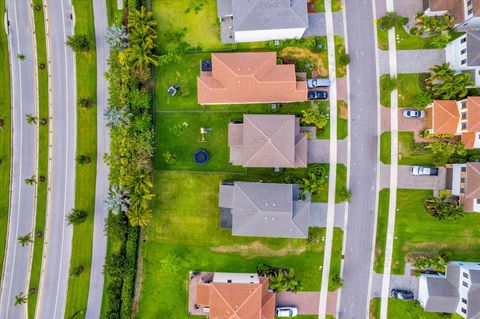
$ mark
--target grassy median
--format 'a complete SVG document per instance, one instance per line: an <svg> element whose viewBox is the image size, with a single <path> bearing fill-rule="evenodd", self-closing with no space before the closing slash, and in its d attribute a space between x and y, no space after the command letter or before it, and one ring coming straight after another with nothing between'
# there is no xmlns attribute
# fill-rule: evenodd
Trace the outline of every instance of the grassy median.
<svg viewBox="0 0 480 319"><path fill-rule="evenodd" d="M38 291L39 285L43 250L46 216L47 200L48 156L48 133L49 128L48 123L39 125L39 142L38 175L46 178L44 182L39 182L37 186L37 202L35 228L34 246L29 288ZM48 120L49 114L48 75L46 45L46 41L43 6L41 0L35 0L32 4L40 6L40 10L33 9L34 17L37 51L37 59L39 64L44 64L44 68L38 68L39 119ZM36 309L37 293L28 295L28 318L34 318Z"/></svg>
<svg viewBox="0 0 480 319"><path fill-rule="evenodd" d="M91 158L91 163L83 165L77 162L76 171L76 181L75 208L87 212L88 216L86 221L74 227L71 263L70 267L71 271L69 282L65 317L69 318L79 311L83 311L78 318L83 318L87 305L91 266L92 248L94 217L96 169L96 160L97 140L96 135L97 129L96 122L97 110L94 106L89 108L77 107L77 147L76 156L84 155ZM93 4L92 0L73 0L76 17L75 34L86 34L90 41L90 50L86 53L76 53L76 59L77 98L91 98L96 105L96 60ZM81 266L84 270L76 274L75 272Z"/></svg>
<svg viewBox="0 0 480 319"><path fill-rule="evenodd" d="M10 73L8 51L7 42L8 44L3 22L0 25L0 62L2 66L0 69L0 81L2 84L0 87L0 121L0 154L0 240L0 269L3 269L3 263L5 250L6 236L8 221L10 178L11 134L10 81ZM0 0L0 16L3 17L5 13L5 0Z"/></svg>

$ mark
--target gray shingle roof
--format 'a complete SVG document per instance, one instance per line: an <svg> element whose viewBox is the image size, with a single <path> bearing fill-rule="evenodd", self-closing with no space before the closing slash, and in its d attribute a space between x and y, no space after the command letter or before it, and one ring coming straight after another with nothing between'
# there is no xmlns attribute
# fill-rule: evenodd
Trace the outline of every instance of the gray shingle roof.
<svg viewBox="0 0 480 319"><path fill-rule="evenodd" d="M223 185L220 186L219 204L226 205L232 203L233 211L232 234L243 236L278 237L293 238L308 238L308 233L310 201L297 201L298 192L297 185L287 184L235 182L232 193ZM233 193L233 199L230 198Z"/></svg>
<svg viewBox="0 0 480 319"><path fill-rule="evenodd" d="M459 301L459 296L458 291L446 278L440 277L427 277L426 280L429 297L425 305L425 311L430 312L443 312L450 313L455 312Z"/></svg>
<svg viewBox="0 0 480 319"><path fill-rule="evenodd" d="M479 283L475 283L471 285L468 295L467 316L467 318L475 319L479 319L480 317L480 285ZM476 270L472 271L471 269L470 274L472 277L472 272L480 272L480 271Z"/></svg>
<svg viewBox="0 0 480 319"><path fill-rule="evenodd" d="M467 65L470 66L480 66L480 31L471 31L467 32Z"/></svg>
<svg viewBox="0 0 480 319"><path fill-rule="evenodd" d="M229 11L233 12L233 30L238 31L268 30L275 29L298 28L304 28L308 27L308 17L306 0L217 0L218 13L220 17L230 14Z"/></svg>
<svg viewBox="0 0 480 319"><path fill-rule="evenodd" d="M454 289L458 291L459 283L460 271L460 267L458 264L454 263L449 263L447 266L446 274L446 278L454 288Z"/></svg>

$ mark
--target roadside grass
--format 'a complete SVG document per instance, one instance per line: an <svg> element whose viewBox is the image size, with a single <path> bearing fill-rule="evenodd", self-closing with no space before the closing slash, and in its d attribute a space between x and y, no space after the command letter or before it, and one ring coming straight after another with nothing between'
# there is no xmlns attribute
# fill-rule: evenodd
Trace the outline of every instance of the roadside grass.
<svg viewBox="0 0 480 319"><path fill-rule="evenodd" d="M86 109L77 106L77 145L76 156L85 155L91 157L91 163L84 165L76 164L76 179L75 208L88 212L88 217L84 223L74 226L72 252L70 267L71 270L80 266L84 267L83 272L76 277L70 273L65 317L69 318L78 311L83 310L80 316L84 317L87 304L90 276L92 248L94 215L96 170L96 147L97 143L96 130L96 122L97 110L94 106ZM85 33L90 40L90 51L86 53L76 53L76 59L77 99L84 97L91 98L96 105L96 63L95 34L93 18L93 4L91 0L73 0L76 16L75 33Z"/></svg>
<svg viewBox="0 0 480 319"><path fill-rule="evenodd" d="M32 263L30 277L29 288L35 288L38 292L42 259L46 217L46 213L47 189L48 181L37 183L37 201L35 227L35 233L43 233L40 237L34 236ZM47 65L46 44L43 5L41 0L35 0L32 5L39 5L42 9L38 11L33 9L38 62ZM49 117L48 76L47 66L44 70L38 68L39 112L39 118L48 120ZM38 175L48 177L48 149L49 145L48 140L48 124L44 125L39 125L39 142ZM33 319L36 311L37 293L28 295L28 317Z"/></svg>
<svg viewBox="0 0 480 319"><path fill-rule="evenodd" d="M414 134L413 132L399 132L398 136L399 150L399 157L398 161L399 165L416 165L433 166L431 151L427 149L415 147ZM390 131L382 133L381 138L381 144L380 157L381 161L385 164L391 164L391 132Z"/></svg>
<svg viewBox="0 0 480 319"><path fill-rule="evenodd" d="M340 63L340 59L341 55L345 54L345 46L344 37L340 36L336 36L334 37L336 68L336 77L339 78L344 77L346 74L346 66Z"/></svg>
<svg viewBox="0 0 480 319"><path fill-rule="evenodd" d="M338 140L342 140L348 137L348 120L347 116L348 112L348 106L346 102L341 100L340 99L337 103L337 138ZM342 112L345 112L345 116L343 116Z"/></svg>
<svg viewBox="0 0 480 319"><path fill-rule="evenodd" d="M379 193L378 213L377 222L376 240L375 251L374 271L379 274L383 273L384 269L384 265L385 251L388 220L389 199L390 193L390 189L382 189Z"/></svg>
<svg viewBox="0 0 480 319"><path fill-rule="evenodd" d="M109 26L113 24L120 24L123 19L123 10L118 10L117 7L117 0L106 0L107 13L108 23ZM125 7L126 3L124 3Z"/></svg>
<svg viewBox="0 0 480 319"><path fill-rule="evenodd" d="M0 119L4 120L3 126L0 130L0 215L0 269L3 269L4 255L5 251L6 237L8 222L8 217L10 194L10 176L11 154L11 108L10 85L10 74L9 59L8 42L3 23L0 24L0 59L2 67L0 70L0 81L2 84L0 87ZM5 0L0 0L0 16L4 18L5 12Z"/></svg>
<svg viewBox="0 0 480 319"><path fill-rule="evenodd" d="M388 299L388 310L387 317L390 319L448 319L446 318L455 319L461 319L462 317L457 314L448 314L429 312L425 312L424 310L417 301L411 301L395 299ZM370 303L370 319L380 319L380 310L381 298L373 298Z"/></svg>
<svg viewBox="0 0 480 319"><path fill-rule="evenodd" d="M345 139L348 135L348 119L340 116L342 108L348 108L346 101L337 100L337 140ZM327 140L330 139L330 118L328 118L328 122L326 126L320 131L317 129L316 135L317 139L323 139ZM317 102L318 108L321 112L329 116L329 112L330 102L322 101Z"/></svg>
<svg viewBox="0 0 480 319"><path fill-rule="evenodd" d="M398 103L398 107L413 107L414 103L415 97L425 92L422 89L424 80L429 73L410 73L408 74L398 74L397 77ZM380 77L380 101L383 106L387 107L391 107L391 91L386 88L385 85L386 82L390 76L387 74L385 74Z"/></svg>
<svg viewBox="0 0 480 319"><path fill-rule="evenodd" d="M419 252L432 253L437 252L442 249L452 254L452 260L471 261L478 261L480 258L480 216L476 213L465 213L463 218L452 221L439 221L427 213L423 206L425 199L434 193L430 190L416 190L398 189L397 194L397 208L395 226L395 237L393 249L392 274L403 274L405 261L407 256L412 253ZM387 221L383 221L378 225L387 225ZM384 218L388 217L385 213Z"/></svg>
<svg viewBox="0 0 480 319"><path fill-rule="evenodd" d="M321 130L316 129L316 138L319 139L326 139L326 140L330 139L330 111L330 101L322 101L318 103L317 102L317 107L320 112L327 115L328 117L328 121L324 128Z"/></svg>
<svg viewBox="0 0 480 319"><path fill-rule="evenodd" d="M332 12L337 12L343 9L343 5L341 0L332 0L331 2ZM325 11L325 7L324 0L315 0L315 2L316 12L320 12L324 13Z"/></svg>
<svg viewBox="0 0 480 319"><path fill-rule="evenodd" d="M319 291L321 282L321 271L319 267L323 261L324 245L320 238L325 235L325 229L310 228L311 240L251 237L231 236L231 231L219 228L218 187L222 180L238 180L238 175L222 174L156 173L154 186L155 198L153 202L154 219L144 230L142 250L143 266L142 289L138 318L187 318L188 283L188 271L254 272L258 263L267 263L273 266L294 268L306 291ZM341 232L336 231L334 239L334 254L340 258L341 254L341 245L335 244L341 242Z"/></svg>

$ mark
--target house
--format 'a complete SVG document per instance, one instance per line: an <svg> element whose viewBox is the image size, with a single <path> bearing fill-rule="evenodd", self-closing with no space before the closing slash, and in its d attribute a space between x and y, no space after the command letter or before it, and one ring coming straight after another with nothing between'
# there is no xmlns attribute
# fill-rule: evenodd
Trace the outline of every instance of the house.
<svg viewBox="0 0 480 319"><path fill-rule="evenodd" d="M449 100L436 100L431 104L425 108L426 116L426 122L427 130L433 134L447 134L461 136L461 139L467 149L480 148L480 97L469 97L461 101Z"/></svg>
<svg viewBox="0 0 480 319"><path fill-rule="evenodd" d="M428 0L424 2L428 5L427 6L424 13L429 16L449 15L454 19L453 23L455 28L460 31L463 31L480 28L480 0Z"/></svg>
<svg viewBox="0 0 480 319"><path fill-rule="evenodd" d="M277 57L276 52L243 52L241 53L213 53L207 68L203 67L197 80L198 96L198 103L203 105L214 104L231 104L291 102L298 102L307 101L307 81L297 81L294 64L282 65L277 64Z"/></svg>
<svg viewBox="0 0 480 319"><path fill-rule="evenodd" d="M299 119L293 115L261 115L245 114L243 117L243 123L230 123L228 126L228 144L230 148L230 163L234 165L241 165L245 167L259 167L290 168L307 167L307 138L306 134L300 132L300 123Z"/></svg>
<svg viewBox="0 0 480 319"><path fill-rule="evenodd" d="M269 279L266 277L260 277L255 273L250 274L246 273L219 273L217 272L213 274L213 280L210 282L198 284L196 292L196 305L203 307L204 312L212 319L229 318L256 319L275 319L275 306L276 298L275 293L268 291Z"/></svg>
<svg viewBox="0 0 480 319"><path fill-rule="evenodd" d="M257 183L245 182L224 182L220 184L219 195L219 205L221 213L221 228L231 228L233 236L248 236L294 238L308 238L310 203L309 199L301 200L299 198L300 193L297 185L291 184Z"/></svg>
<svg viewBox="0 0 480 319"><path fill-rule="evenodd" d="M223 43L245 42L252 42L301 38L308 26L307 0L217 0L217 6L218 16L220 20L221 34L221 39Z"/></svg>
<svg viewBox="0 0 480 319"><path fill-rule="evenodd" d="M445 275L438 274L434 275L421 274L419 282L419 293L418 300L426 312L456 313L464 318L471 319L480 319L480 263L470 262L461 262L455 261L448 264L447 270Z"/></svg>
<svg viewBox="0 0 480 319"><path fill-rule="evenodd" d="M453 164L447 165L447 187L458 200L460 204L464 206L464 210L468 212L480 212L480 163L467 163L465 164Z"/></svg>
<svg viewBox="0 0 480 319"><path fill-rule="evenodd" d="M447 44L445 51L446 58L446 62L450 63L452 69L458 72L466 72L471 74L471 80L475 83L475 87L480 87L480 30L468 30L466 33Z"/></svg>

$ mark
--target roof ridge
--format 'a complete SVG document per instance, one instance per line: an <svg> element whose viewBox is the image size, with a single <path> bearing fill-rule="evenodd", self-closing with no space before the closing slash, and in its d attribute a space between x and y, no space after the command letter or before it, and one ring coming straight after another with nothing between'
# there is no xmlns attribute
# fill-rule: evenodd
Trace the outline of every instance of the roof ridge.
<svg viewBox="0 0 480 319"><path fill-rule="evenodd" d="M307 228L307 233L306 233L301 229L299 225L297 225L293 217L293 207L292 208L292 219L291 219L293 224L296 226L299 231L308 237L308 226ZM303 209L306 209L307 205L303 202L305 201L298 201L297 199L297 202L301 202L304 203L304 205ZM292 206L293 206L293 202L292 201ZM308 219L308 214L307 217ZM308 223L306 224L308 225Z"/></svg>
<svg viewBox="0 0 480 319"><path fill-rule="evenodd" d="M306 134L302 134L302 137L297 143L296 142L294 147L296 148L299 143L304 141L307 137L306 138ZM308 163L307 164L308 160L307 162L301 161L303 165L304 164L307 165ZM295 154L294 158L300 158L296 156L297 152L296 154L296 150L295 149ZM308 144L308 141L307 142Z"/></svg>
<svg viewBox="0 0 480 319"><path fill-rule="evenodd" d="M289 117L288 116L287 121L280 126L277 131L273 134L271 140L270 138L270 142L275 149L293 166L295 166L295 155L294 158L294 162L292 163L281 150L277 147L275 143L272 142L272 138L278 134L280 130L281 130L287 125L289 121ZM293 145L296 146L296 144Z"/></svg>
<svg viewBox="0 0 480 319"><path fill-rule="evenodd" d="M227 306L231 309L234 314L235 312L235 311L231 306L220 292L216 287L215 285L210 286L213 287L217 293Z"/></svg>
<svg viewBox="0 0 480 319"><path fill-rule="evenodd" d="M258 284L257 288L250 294L238 308L235 312L235 313L241 309L246 303L247 301L251 299L254 294L260 289L262 288L262 285L260 284Z"/></svg>
<svg viewBox="0 0 480 319"><path fill-rule="evenodd" d="M468 167L469 166L475 171L478 176L480 176L480 169L479 171L475 165L472 165L475 163L468 163ZM468 195L472 195L470 194L474 193L480 189L480 185L479 183L478 187L475 188L475 190L469 191L467 195L466 197L470 197Z"/></svg>
<svg viewBox="0 0 480 319"><path fill-rule="evenodd" d="M457 115L454 114L444 106L442 102L449 102L453 101L453 102L457 103L457 101L451 100L436 100L440 108L450 115L451 116L447 119L449 120L444 121L441 126L435 129L435 131L442 129L450 120L457 118ZM457 126L458 128L458 124L457 122ZM459 116L458 117L459 119Z"/></svg>
<svg viewBox="0 0 480 319"><path fill-rule="evenodd" d="M235 183L235 185L238 185L238 188L247 198L257 209L259 212L262 211L253 201L248 194L244 191L240 185L240 183ZM235 195L235 192L234 193Z"/></svg>

